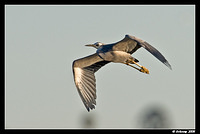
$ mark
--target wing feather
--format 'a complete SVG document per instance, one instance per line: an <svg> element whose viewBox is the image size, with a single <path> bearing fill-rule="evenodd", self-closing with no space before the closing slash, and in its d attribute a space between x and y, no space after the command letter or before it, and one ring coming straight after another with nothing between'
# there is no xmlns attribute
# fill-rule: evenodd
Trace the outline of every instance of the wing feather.
<svg viewBox="0 0 200 134"><path fill-rule="evenodd" d="M135 52L135 51L141 47L142 46L138 45L138 42L132 39L129 39L131 38L127 35L126 34L125 38L118 42L114 44L113 43L113 48L111 48L115 51L123 51L131 54Z"/></svg>
<svg viewBox="0 0 200 134"><path fill-rule="evenodd" d="M137 41L138 43L138 45L142 46L144 48L148 51L159 60L163 63L169 68L172 69L170 64L169 63L161 53L155 48L145 41L142 40L136 37L128 35L125 36L127 36L131 39Z"/></svg>
<svg viewBox="0 0 200 134"><path fill-rule="evenodd" d="M74 80L79 94L87 110L90 111L90 109L94 109L96 104L96 81L94 73L100 69L103 66L108 63L110 62L106 61L105 61L98 56L97 54L94 54L87 57L73 61L73 68Z"/></svg>
<svg viewBox="0 0 200 134"><path fill-rule="evenodd" d="M123 51L131 54L133 53L141 47L145 48L148 51L154 56L168 67L171 69L172 69L170 64L169 63L161 53L155 48L145 41L142 40L134 36L128 35L126 35L125 38L118 42L114 44L113 45L113 49L117 51Z"/></svg>

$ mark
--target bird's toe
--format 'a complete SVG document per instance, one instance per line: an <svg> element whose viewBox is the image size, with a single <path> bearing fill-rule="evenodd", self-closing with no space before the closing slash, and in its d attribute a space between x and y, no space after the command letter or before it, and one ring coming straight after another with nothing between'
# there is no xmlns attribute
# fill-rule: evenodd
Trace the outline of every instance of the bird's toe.
<svg viewBox="0 0 200 134"><path fill-rule="evenodd" d="M142 66L140 70L140 71L144 73L149 74L149 70L143 66Z"/></svg>

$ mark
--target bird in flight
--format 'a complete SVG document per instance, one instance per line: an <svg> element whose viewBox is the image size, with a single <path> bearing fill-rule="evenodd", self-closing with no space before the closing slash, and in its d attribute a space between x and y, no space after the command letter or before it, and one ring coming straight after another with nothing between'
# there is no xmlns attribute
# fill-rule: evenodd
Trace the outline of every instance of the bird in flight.
<svg viewBox="0 0 200 134"><path fill-rule="evenodd" d="M170 64L169 63L161 53L155 48L146 42L134 36L129 35L125 35L125 38L118 42L110 44L106 44L99 42L93 43L95 44L89 44L85 46L90 46L95 48L97 49L96 53L93 54L83 58L78 59L74 61L72 66L73 70L74 80L76 86L79 94L83 103L88 111L88 112L93 109L95 108L96 102L96 81L94 73L96 72L102 67L107 64L111 62L117 63L121 63L132 67L143 73L149 74L149 70L143 66L139 65L138 63L139 61L135 58L130 55L136 52L139 48L143 47L159 60L163 63L169 68L172 69ZM138 68L130 64L134 64L140 68Z"/></svg>

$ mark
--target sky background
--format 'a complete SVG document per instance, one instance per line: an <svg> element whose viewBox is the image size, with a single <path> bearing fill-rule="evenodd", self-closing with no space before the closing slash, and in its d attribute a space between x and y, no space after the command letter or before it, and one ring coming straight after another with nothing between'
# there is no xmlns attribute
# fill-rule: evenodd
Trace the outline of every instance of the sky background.
<svg viewBox="0 0 200 134"><path fill-rule="evenodd" d="M189 6L152 6L139 5L119 6L110 6L84 5L76 6L58 5L54 6L24 5L5 5L5 68L6 83L5 92L5 128L80 128L84 127L84 119L89 118L93 119L92 127L103 128L144 128L143 122L148 114L157 111L161 116L165 117L166 127L171 128L195 128L195 94L194 79L195 31L195 7L191 5ZM72 65L73 60L87 56L97 51L93 48L86 47L83 45L99 41L105 43L113 43L123 39L126 34L129 34L141 38L156 48L162 53L172 66L172 71L154 57L149 52L142 48L132 55L140 61L139 63L149 69L150 73L149 75L141 73L134 69L123 64L113 63L107 65L102 68L96 73L97 87L97 105L95 109L88 113L79 96L73 80Z"/></svg>

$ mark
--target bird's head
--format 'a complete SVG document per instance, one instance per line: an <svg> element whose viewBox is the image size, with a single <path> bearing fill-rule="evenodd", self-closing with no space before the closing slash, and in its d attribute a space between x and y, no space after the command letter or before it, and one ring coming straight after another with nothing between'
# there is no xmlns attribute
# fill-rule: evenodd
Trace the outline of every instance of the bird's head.
<svg viewBox="0 0 200 134"><path fill-rule="evenodd" d="M97 42L93 44L84 45L86 46L93 47L97 49L101 47L103 44L104 46L104 44L100 42Z"/></svg>

